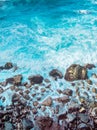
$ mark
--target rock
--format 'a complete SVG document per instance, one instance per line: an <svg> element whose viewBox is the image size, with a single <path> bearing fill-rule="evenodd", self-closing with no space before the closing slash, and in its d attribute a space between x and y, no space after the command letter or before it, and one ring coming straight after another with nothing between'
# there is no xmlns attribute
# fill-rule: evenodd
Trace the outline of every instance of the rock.
<svg viewBox="0 0 97 130"><path fill-rule="evenodd" d="M3 88L1 86L0 89L0 94L4 92Z"/></svg>
<svg viewBox="0 0 97 130"><path fill-rule="evenodd" d="M76 114L69 114L68 112L66 121L69 123L74 121L75 119L76 121Z"/></svg>
<svg viewBox="0 0 97 130"><path fill-rule="evenodd" d="M88 123L89 119L89 116L87 114L83 113L79 113L78 116L81 121L85 123Z"/></svg>
<svg viewBox="0 0 97 130"><path fill-rule="evenodd" d="M49 72L49 75L56 79L61 78L59 79L63 78L63 74L58 70L57 69L53 69L53 70Z"/></svg>
<svg viewBox="0 0 97 130"><path fill-rule="evenodd" d="M77 128L79 129L77 130L91 130L91 128L87 125L83 123L82 123L80 124L79 124Z"/></svg>
<svg viewBox="0 0 97 130"><path fill-rule="evenodd" d="M44 106L43 107L42 105L41 110L43 113L46 109L46 107Z"/></svg>
<svg viewBox="0 0 97 130"><path fill-rule="evenodd" d="M47 106L51 106L52 104L52 98L50 97L46 98L42 103L42 105Z"/></svg>
<svg viewBox="0 0 97 130"><path fill-rule="evenodd" d="M47 128L49 130L53 123L53 122L52 118L49 117L38 117L36 118L36 122L38 124L38 126L41 130L46 130ZM48 128L49 128L49 129Z"/></svg>
<svg viewBox="0 0 97 130"><path fill-rule="evenodd" d="M68 95L68 96L72 96L73 91L70 89L66 89L62 91L62 93Z"/></svg>
<svg viewBox="0 0 97 130"><path fill-rule="evenodd" d="M64 96L60 97L53 99L58 102L65 103L69 102L70 100L69 96Z"/></svg>
<svg viewBox="0 0 97 130"><path fill-rule="evenodd" d="M86 82L90 85L92 85L93 84L91 80L87 79Z"/></svg>
<svg viewBox="0 0 97 130"><path fill-rule="evenodd" d="M8 84L8 83L16 85L21 85L22 77L22 75L17 75L11 78L6 79L6 83Z"/></svg>
<svg viewBox="0 0 97 130"><path fill-rule="evenodd" d="M48 79L44 79L44 80L46 83L50 83L50 80Z"/></svg>
<svg viewBox="0 0 97 130"><path fill-rule="evenodd" d="M62 90L58 89L57 90L57 91L60 95L62 92Z"/></svg>
<svg viewBox="0 0 97 130"><path fill-rule="evenodd" d="M41 84L43 81L43 77L40 75L36 75L34 76L29 76L28 79L30 80L31 84Z"/></svg>
<svg viewBox="0 0 97 130"><path fill-rule="evenodd" d="M7 62L4 67L4 69L9 69L13 68L13 64L11 62Z"/></svg>
<svg viewBox="0 0 97 130"><path fill-rule="evenodd" d="M23 127L25 130L29 130L33 128L34 126L33 121L29 120L31 119L25 118L23 121Z"/></svg>
<svg viewBox="0 0 97 130"><path fill-rule="evenodd" d="M47 90L45 88L41 88L41 92L43 93Z"/></svg>
<svg viewBox="0 0 97 130"><path fill-rule="evenodd" d="M91 113L90 113L92 117L97 117L97 107L94 107L91 111Z"/></svg>
<svg viewBox="0 0 97 130"><path fill-rule="evenodd" d="M20 97L19 95L15 93L16 94L13 94L12 98L12 102L13 104L18 101L19 101Z"/></svg>
<svg viewBox="0 0 97 130"><path fill-rule="evenodd" d="M77 64L74 64L70 66L66 71L66 73L64 78L68 81L80 80L84 80L88 78L87 73L87 69L84 67Z"/></svg>
<svg viewBox="0 0 97 130"><path fill-rule="evenodd" d="M94 72L92 75L92 78L97 78L97 76Z"/></svg>
<svg viewBox="0 0 97 130"><path fill-rule="evenodd" d="M97 93L97 89L93 87L92 90L93 93Z"/></svg>
<svg viewBox="0 0 97 130"><path fill-rule="evenodd" d="M37 109L35 108L33 108L32 111L33 114L37 114Z"/></svg>
<svg viewBox="0 0 97 130"><path fill-rule="evenodd" d="M97 67L93 64L86 64L85 67L86 68L92 70L90 69L95 68Z"/></svg>
<svg viewBox="0 0 97 130"><path fill-rule="evenodd" d="M36 101L34 101L33 104L33 106L38 106L39 103Z"/></svg>

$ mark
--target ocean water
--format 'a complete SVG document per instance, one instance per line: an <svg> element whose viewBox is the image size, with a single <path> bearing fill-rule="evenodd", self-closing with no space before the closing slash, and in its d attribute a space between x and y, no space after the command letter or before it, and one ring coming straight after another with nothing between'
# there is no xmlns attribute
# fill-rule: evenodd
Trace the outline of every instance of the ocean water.
<svg viewBox="0 0 97 130"><path fill-rule="evenodd" d="M87 63L92 63L97 64L97 0L1 0L0 3L0 65L2 65L9 61L19 66L19 68L16 72L8 71L1 71L0 80L1 81L16 74L22 74L26 78L30 75L36 74L40 74L44 76L44 77L48 77L48 72L53 68L57 68L63 72L64 74L68 66L74 63L81 64L83 65Z"/></svg>

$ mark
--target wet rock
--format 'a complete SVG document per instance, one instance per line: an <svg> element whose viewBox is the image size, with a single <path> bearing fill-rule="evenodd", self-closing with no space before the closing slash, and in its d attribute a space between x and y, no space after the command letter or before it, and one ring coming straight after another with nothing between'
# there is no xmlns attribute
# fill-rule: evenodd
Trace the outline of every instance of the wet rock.
<svg viewBox="0 0 97 130"><path fill-rule="evenodd" d="M44 106L41 107L42 112L44 112L46 109L46 107Z"/></svg>
<svg viewBox="0 0 97 130"><path fill-rule="evenodd" d="M29 100L30 100L30 96L27 94L23 94L24 99Z"/></svg>
<svg viewBox="0 0 97 130"><path fill-rule="evenodd" d="M30 90L25 90L24 93L29 94L30 92Z"/></svg>
<svg viewBox="0 0 97 130"><path fill-rule="evenodd" d="M91 111L91 113L90 113L92 117L97 117L97 107L94 107Z"/></svg>
<svg viewBox="0 0 97 130"><path fill-rule="evenodd" d="M81 107L79 111L81 113L85 113L86 111L87 110L83 107Z"/></svg>
<svg viewBox="0 0 97 130"><path fill-rule="evenodd" d="M97 78L97 76L94 72L92 75L92 78Z"/></svg>
<svg viewBox="0 0 97 130"><path fill-rule="evenodd" d="M29 120L31 119L25 118L23 121L23 129L28 130L32 129L34 126L33 121Z"/></svg>
<svg viewBox="0 0 97 130"><path fill-rule="evenodd" d="M86 63L85 68L92 70L90 69L97 67L93 64L87 64Z"/></svg>
<svg viewBox="0 0 97 130"><path fill-rule="evenodd" d="M9 88L13 91L14 89L15 91L15 86L14 85Z"/></svg>
<svg viewBox="0 0 97 130"><path fill-rule="evenodd" d="M35 108L33 108L32 111L33 114L37 114L37 109Z"/></svg>
<svg viewBox="0 0 97 130"><path fill-rule="evenodd" d="M17 75L11 78L6 79L6 83L8 84L8 83L16 85L21 85L22 79L22 75Z"/></svg>
<svg viewBox="0 0 97 130"><path fill-rule="evenodd" d="M58 102L65 103L69 102L70 100L71 99L67 96L63 96L61 97L55 98L54 100Z"/></svg>
<svg viewBox="0 0 97 130"><path fill-rule="evenodd" d="M80 130L91 130L91 128L87 125L83 123L82 123L78 125L77 129Z"/></svg>
<svg viewBox="0 0 97 130"><path fill-rule="evenodd" d="M87 114L83 113L79 113L78 116L81 121L85 123L88 123L89 119L89 116Z"/></svg>
<svg viewBox="0 0 97 130"><path fill-rule="evenodd" d="M62 91L62 93L68 95L68 96L72 96L73 91L70 89L66 89Z"/></svg>
<svg viewBox="0 0 97 130"><path fill-rule="evenodd" d="M62 92L62 90L58 89L57 90L57 91L60 95Z"/></svg>
<svg viewBox="0 0 97 130"><path fill-rule="evenodd" d="M59 113L59 106L58 104L55 108L55 109L54 113L57 114Z"/></svg>
<svg viewBox="0 0 97 130"><path fill-rule="evenodd" d="M19 101L20 97L19 95L15 93L14 95L13 93L12 100L13 105L14 103Z"/></svg>
<svg viewBox="0 0 97 130"><path fill-rule="evenodd" d="M29 76L28 79L30 80L31 84L41 84L43 81L43 77L40 75L36 75L34 76Z"/></svg>
<svg viewBox="0 0 97 130"><path fill-rule="evenodd" d="M89 79L85 81L90 85L92 85L93 84L91 80L90 81Z"/></svg>
<svg viewBox="0 0 97 130"><path fill-rule="evenodd" d="M75 119L76 121L76 114L70 114L68 113L66 117L67 117L66 121L69 123L74 121Z"/></svg>
<svg viewBox="0 0 97 130"><path fill-rule="evenodd" d="M97 93L97 89L93 87L92 90L93 93Z"/></svg>
<svg viewBox="0 0 97 130"><path fill-rule="evenodd" d="M53 123L53 121L52 118L49 117L38 117L36 118L36 121L38 125L41 130L45 130L48 129L49 130ZM48 128L49 128L49 129Z"/></svg>
<svg viewBox="0 0 97 130"><path fill-rule="evenodd" d="M46 83L50 83L50 80L48 79L44 79L44 80Z"/></svg>
<svg viewBox="0 0 97 130"><path fill-rule="evenodd" d="M7 62L4 67L4 69L9 69L13 68L13 64L11 62Z"/></svg>
<svg viewBox="0 0 97 130"><path fill-rule="evenodd" d="M34 101L33 104L33 106L38 106L39 103L36 101Z"/></svg>
<svg viewBox="0 0 97 130"><path fill-rule="evenodd" d="M4 92L3 88L1 86L0 89L0 94Z"/></svg>
<svg viewBox="0 0 97 130"><path fill-rule="evenodd" d="M45 106L51 106L52 104L52 99L53 98L49 97L45 99L41 104Z"/></svg>
<svg viewBox="0 0 97 130"><path fill-rule="evenodd" d="M77 64L74 64L70 66L66 71L66 73L64 78L68 81L80 80L84 80L88 78L87 73L87 69L84 67Z"/></svg>
<svg viewBox="0 0 97 130"><path fill-rule="evenodd" d="M61 78L59 79L63 78L63 74L57 69L53 69L53 70L49 72L49 75L56 79Z"/></svg>
<svg viewBox="0 0 97 130"><path fill-rule="evenodd" d="M47 90L45 88L41 88L41 92L43 93Z"/></svg>

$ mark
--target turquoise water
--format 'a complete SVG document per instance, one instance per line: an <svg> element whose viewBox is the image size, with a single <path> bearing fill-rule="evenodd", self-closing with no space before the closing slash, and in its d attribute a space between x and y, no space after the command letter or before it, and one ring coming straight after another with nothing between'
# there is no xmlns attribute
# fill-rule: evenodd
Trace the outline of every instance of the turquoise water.
<svg viewBox="0 0 97 130"><path fill-rule="evenodd" d="M18 65L19 69L15 72L9 71L2 71L1 73L0 80L4 80L6 78L19 73L23 74L26 77L31 74L41 73L44 76L48 76L48 72L53 68L59 68L64 74L67 67L73 63L81 63L79 64L93 63L97 64L97 7L97 1L95 0L57 0L19 0L2 0L0 3L0 63L1 65L8 61L10 61Z"/></svg>

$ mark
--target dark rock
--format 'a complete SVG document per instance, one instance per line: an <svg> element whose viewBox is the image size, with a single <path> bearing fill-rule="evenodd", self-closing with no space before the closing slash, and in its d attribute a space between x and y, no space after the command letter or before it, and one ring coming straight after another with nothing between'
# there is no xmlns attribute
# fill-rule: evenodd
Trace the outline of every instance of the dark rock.
<svg viewBox="0 0 97 130"><path fill-rule="evenodd" d="M65 77L64 78L68 81L80 80L84 80L88 78L87 73L87 69L85 67L75 64L74 64L70 66L66 71Z"/></svg>
<svg viewBox="0 0 97 130"><path fill-rule="evenodd" d="M36 75L34 76L29 76L28 79L30 80L31 84L39 84L43 82L43 77L40 75Z"/></svg>
<svg viewBox="0 0 97 130"><path fill-rule="evenodd" d="M4 67L4 69L9 69L13 68L13 64L11 62L7 62Z"/></svg>
<svg viewBox="0 0 97 130"><path fill-rule="evenodd" d="M60 78L60 79L63 78L63 74L58 70L56 69L52 69L54 70L50 71L49 75L55 78L55 79Z"/></svg>
<svg viewBox="0 0 97 130"><path fill-rule="evenodd" d="M43 130L45 129L46 130L45 128L50 128L51 127L53 122L52 118L48 117L38 117L37 116L36 121L40 129Z"/></svg>
<svg viewBox="0 0 97 130"><path fill-rule="evenodd" d="M23 127L25 130L29 130L33 128L34 126L33 121L29 120L31 119L25 118L23 121Z"/></svg>
<svg viewBox="0 0 97 130"><path fill-rule="evenodd" d="M5 68L2 66L0 66L0 70L3 70Z"/></svg>
<svg viewBox="0 0 97 130"><path fill-rule="evenodd" d="M87 64L84 66L88 69L96 68L97 67L93 64Z"/></svg>
<svg viewBox="0 0 97 130"><path fill-rule="evenodd" d="M73 91L70 89L66 89L62 91L62 93L68 95L68 96L72 96Z"/></svg>
<svg viewBox="0 0 97 130"><path fill-rule="evenodd" d="M22 75L17 75L11 78L6 79L6 83L8 84L8 83L16 85L21 85L22 79Z"/></svg>
<svg viewBox="0 0 97 130"><path fill-rule="evenodd" d="M14 95L13 93L12 100L13 105L14 103L19 101L20 97L19 95L15 93Z"/></svg>

